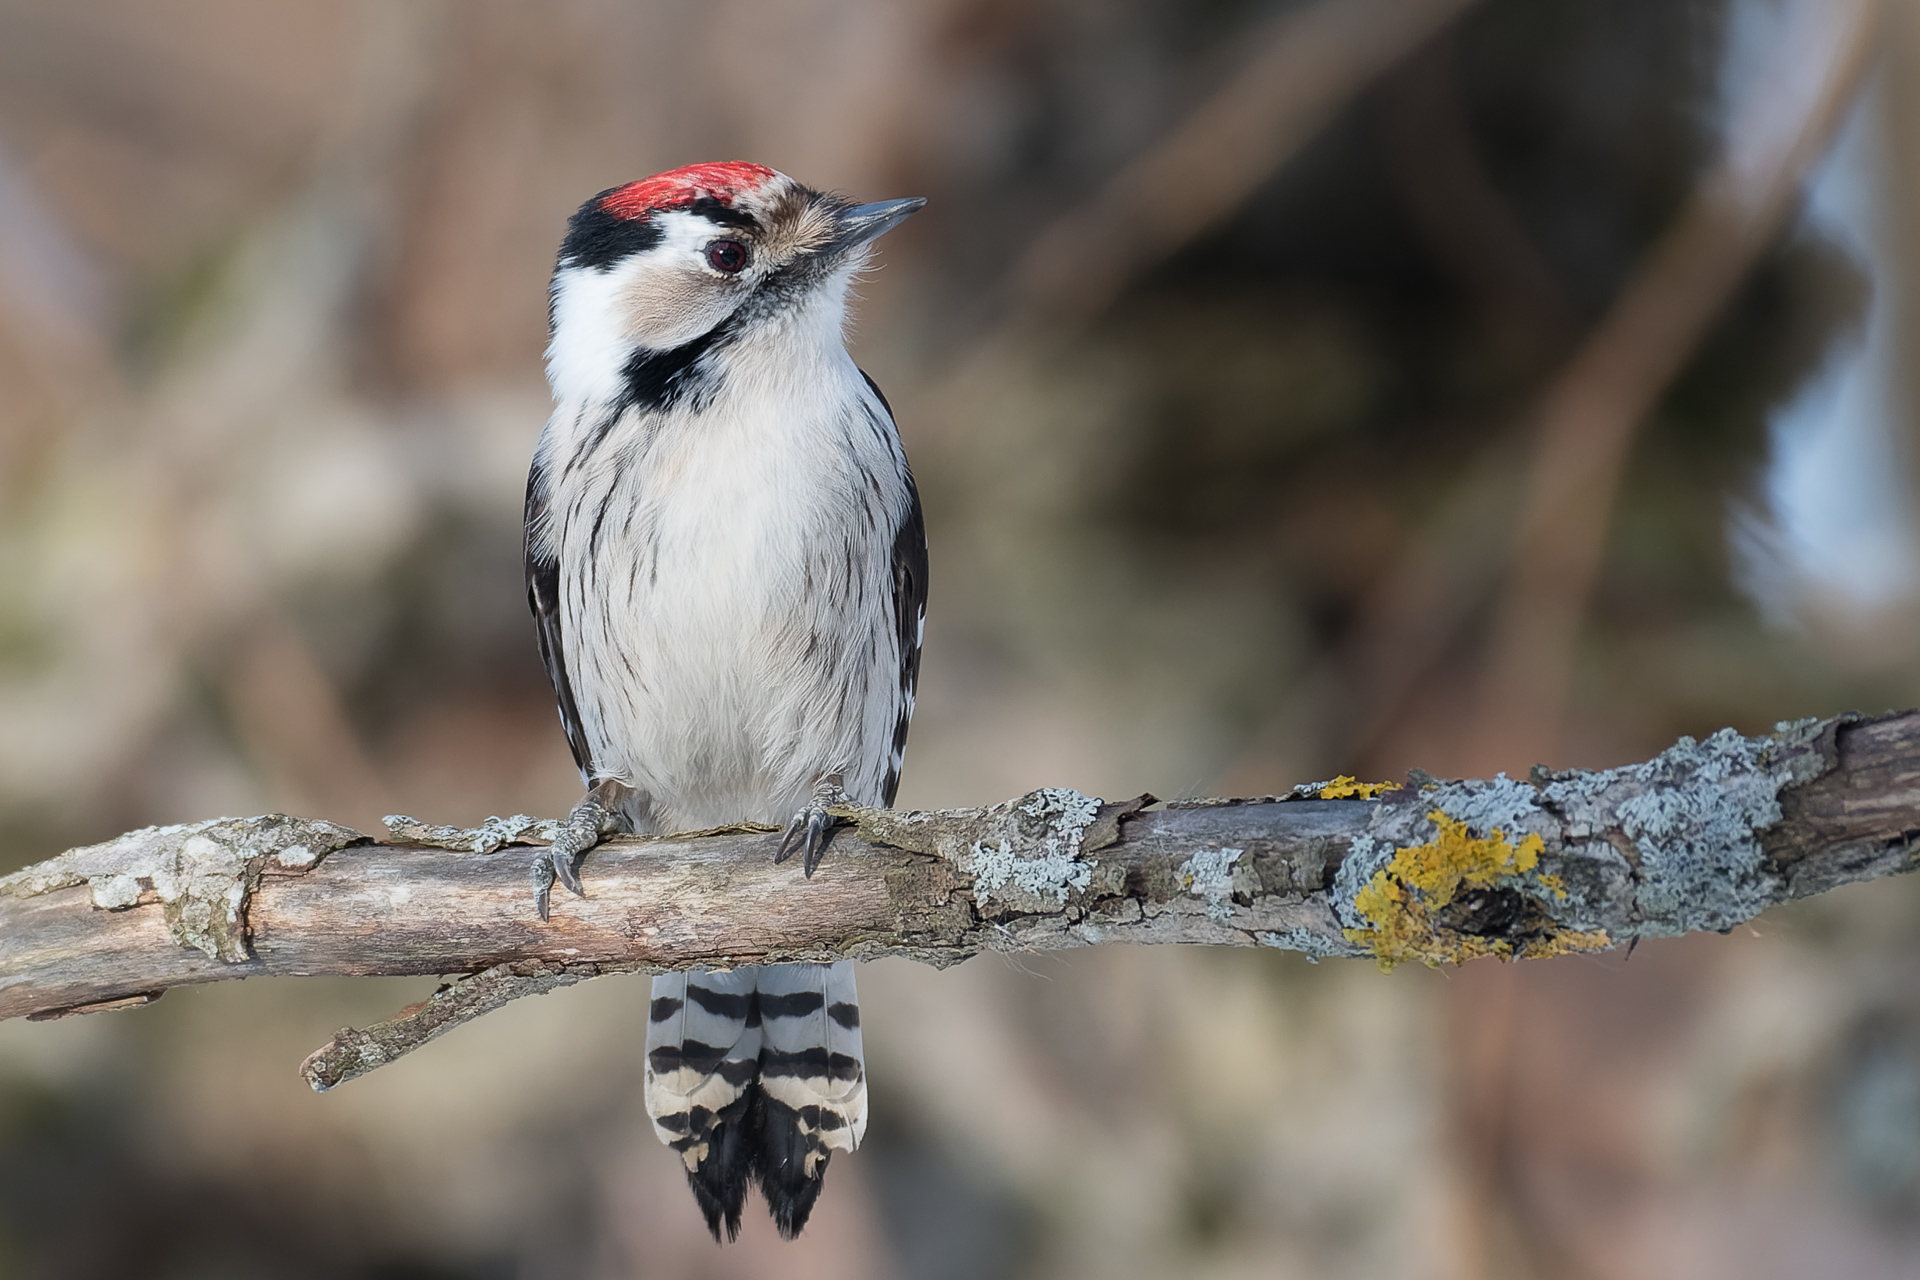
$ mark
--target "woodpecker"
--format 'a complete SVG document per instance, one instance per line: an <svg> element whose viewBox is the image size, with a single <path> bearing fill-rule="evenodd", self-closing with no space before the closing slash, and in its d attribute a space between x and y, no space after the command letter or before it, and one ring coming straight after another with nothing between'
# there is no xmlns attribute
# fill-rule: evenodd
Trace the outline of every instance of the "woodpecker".
<svg viewBox="0 0 1920 1280"><path fill-rule="evenodd" d="M774 861L797 854L810 878L831 836L830 802L890 806L897 788L917 681L928 582L922 506L886 399L844 348L848 290L879 236L925 205L917 198L857 205L754 163L690 165L596 194L571 219L551 281L547 368L555 406L534 453L525 503L525 569L539 647L587 794L532 870L536 909L545 920L554 880L581 894L575 863L607 833L688 831L745 822L786 823ZM851 962L664 974L652 982L644 1098L658 1136L681 1155L698 1205L716 1239L736 1237L748 1184L757 1183L782 1236L795 1237L811 1214L831 1153L857 1147L868 1116L858 1005Z"/></svg>

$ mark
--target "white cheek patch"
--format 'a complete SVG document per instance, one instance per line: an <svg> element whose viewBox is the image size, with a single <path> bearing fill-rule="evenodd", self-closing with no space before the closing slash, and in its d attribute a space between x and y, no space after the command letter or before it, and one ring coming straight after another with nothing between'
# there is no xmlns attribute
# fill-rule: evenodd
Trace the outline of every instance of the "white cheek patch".
<svg viewBox="0 0 1920 1280"><path fill-rule="evenodd" d="M622 370L634 344L617 319L621 306L622 281L617 272L568 266L557 274L553 283L553 331L546 354L548 379L559 400L609 401L619 394Z"/></svg>

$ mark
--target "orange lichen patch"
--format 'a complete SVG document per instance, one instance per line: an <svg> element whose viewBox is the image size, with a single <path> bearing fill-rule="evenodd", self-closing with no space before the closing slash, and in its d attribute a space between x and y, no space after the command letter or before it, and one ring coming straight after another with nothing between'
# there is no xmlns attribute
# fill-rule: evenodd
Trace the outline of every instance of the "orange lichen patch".
<svg viewBox="0 0 1920 1280"><path fill-rule="evenodd" d="M1529 834L1515 846L1497 827L1484 837L1473 837L1466 824L1436 809L1427 815L1438 829L1435 838L1426 844L1399 850L1389 865L1377 872L1355 897L1354 906L1371 928L1343 930L1348 940L1372 949L1383 972L1409 959L1435 967L1482 957L1537 958L1578 951L1598 951L1613 945L1605 930L1570 930L1554 922L1544 912L1507 936L1483 936L1449 927L1437 917L1465 888L1501 884L1547 891L1563 901L1566 896L1556 877L1535 875L1544 844L1538 834Z"/></svg>
<svg viewBox="0 0 1920 1280"><path fill-rule="evenodd" d="M1346 799L1350 798L1371 799L1383 792L1394 789L1399 785L1391 782L1369 783L1358 782L1353 776L1341 775L1321 787L1319 793L1320 799Z"/></svg>

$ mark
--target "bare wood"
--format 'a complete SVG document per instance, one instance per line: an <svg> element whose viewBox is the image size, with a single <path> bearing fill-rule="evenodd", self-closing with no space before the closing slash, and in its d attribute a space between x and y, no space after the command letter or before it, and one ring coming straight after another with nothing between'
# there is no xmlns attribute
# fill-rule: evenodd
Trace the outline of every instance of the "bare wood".
<svg viewBox="0 0 1920 1280"><path fill-rule="evenodd" d="M771 861L778 835L755 829L609 842L586 860L587 898L560 897L550 923L533 914L525 846L475 852L540 830L528 819L471 832L403 826L416 843L378 844L334 824L273 817L139 831L0 878L0 1017L44 1017L140 1003L173 986L266 974L467 975L380 1028L343 1032L304 1066L317 1089L351 1078L511 999L610 972L899 954L941 965L987 950L1046 949L1116 942L1252 945L1430 964L1604 950L1642 937L1730 927L1778 902L1913 868L1920 822L1920 713L1803 722L1761 739L1724 731L1629 768L1443 783L1418 774L1397 789L1318 783L1285 797L1150 810L1047 789L986 809L899 813L850 807L826 862L811 880Z"/></svg>

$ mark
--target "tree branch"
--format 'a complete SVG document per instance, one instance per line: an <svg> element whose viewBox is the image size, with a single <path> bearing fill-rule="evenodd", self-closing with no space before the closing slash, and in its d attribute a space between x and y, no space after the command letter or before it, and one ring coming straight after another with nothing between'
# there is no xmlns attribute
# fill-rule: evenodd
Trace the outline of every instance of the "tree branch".
<svg viewBox="0 0 1920 1280"><path fill-rule="evenodd" d="M265 974L467 975L378 1028L343 1032L302 1067L315 1088L331 1088L512 999L611 972L900 954L941 966L983 951L1062 948L1110 942L1262 945L1326 956L1373 956L1382 966L1599 951L1645 937L1731 927L1782 901L1913 868L1920 822L1920 713L1801 722L1759 739L1725 731L1625 768L1446 783L1417 773L1400 788L1336 781L1257 801L1205 801L1147 811L1150 796L1117 805L1050 788L989 808L901 813L848 806L827 861L811 880L771 859L778 835L762 828L615 840L591 853L583 870L590 896L560 898L549 924L533 913L527 856L502 845L551 833L532 819L495 820L474 832L394 820L406 843L379 844L337 825L276 816L143 830L0 877L0 1017L45 1018L141 1003L172 986Z"/></svg>

